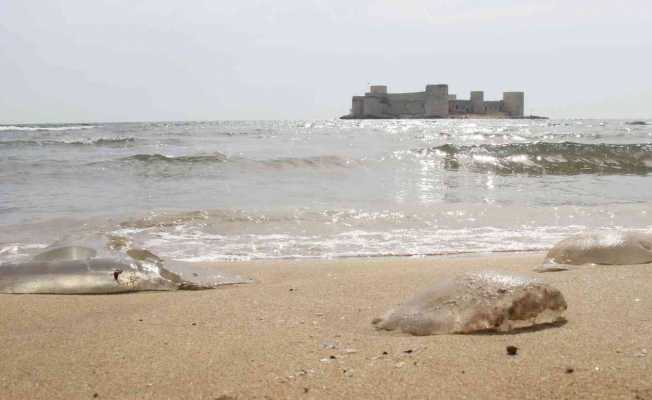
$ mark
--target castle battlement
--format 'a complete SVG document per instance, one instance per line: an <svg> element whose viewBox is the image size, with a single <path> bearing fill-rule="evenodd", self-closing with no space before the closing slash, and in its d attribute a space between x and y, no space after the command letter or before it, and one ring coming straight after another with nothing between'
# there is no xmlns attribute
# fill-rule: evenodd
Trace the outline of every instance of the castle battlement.
<svg viewBox="0 0 652 400"><path fill-rule="evenodd" d="M503 100L489 101L485 100L483 91L471 91L469 100L457 99L456 94L449 94L447 84L428 84L423 92L401 93L388 93L386 85L372 85L367 93L363 96L353 96L351 113L341 118L350 119L381 118L443 118L471 116L486 116L502 118L522 118L524 114L524 92L503 92Z"/></svg>

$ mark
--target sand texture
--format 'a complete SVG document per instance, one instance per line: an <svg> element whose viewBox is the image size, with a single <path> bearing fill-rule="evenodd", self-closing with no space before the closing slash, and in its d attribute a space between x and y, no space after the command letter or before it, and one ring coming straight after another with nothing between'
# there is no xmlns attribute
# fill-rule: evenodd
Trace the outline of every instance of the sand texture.
<svg viewBox="0 0 652 400"><path fill-rule="evenodd" d="M541 275L531 270L543 261L544 254L475 257L403 259L396 258L319 261L286 261L218 264L221 270L255 278L258 283L204 291L154 292L108 295L0 295L0 399L285 399L346 399L440 398L445 399L563 399L567 398L652 399L652 265L587 267ZM539 278L561 290L568 303L565 324L511 334L444 335L419 337L373 329L371 320L444 277L457 273L487 269ZM506 346L516 346L517 355L507 355Z"/></svg>

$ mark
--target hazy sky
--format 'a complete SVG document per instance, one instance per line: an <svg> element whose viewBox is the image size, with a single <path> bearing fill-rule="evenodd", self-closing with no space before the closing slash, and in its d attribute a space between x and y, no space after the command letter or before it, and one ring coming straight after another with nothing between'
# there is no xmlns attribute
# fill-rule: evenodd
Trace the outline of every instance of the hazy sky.
<svg viewBox="0 0 652 400"><path fill-rule="evenodd" d="M349 111L352 95L362 95L369 84L388 84L391 91L421 91L427 83L448 83L450 92L467 99L469 90L485 90L485 98L500 98L502 90L525 90L526 112L557 117L652 117L652 0L548 0L445 1L429 0L216 0L0 0L0 122L107 121L217 119L305 119L337 117Z"/></svg>

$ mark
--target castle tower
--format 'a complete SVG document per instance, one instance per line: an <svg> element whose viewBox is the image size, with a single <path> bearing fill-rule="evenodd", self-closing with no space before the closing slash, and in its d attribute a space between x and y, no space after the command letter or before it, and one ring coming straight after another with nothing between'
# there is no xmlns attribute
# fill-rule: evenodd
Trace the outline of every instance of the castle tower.
<svg viewBox="0 0 652 400"><path fill-rule="evenodd" d="M486 111L484 103L484 95L483 91L473 91L470 93L471 109L472 114L484 114Z"/></svg>
<svg viewBox="0 0 652 400"><path fill-rule="evenodd" d="M377 95L386 95L387 93L387 86L385 85L374 85L370 86L370 94Z"/></svg>
<svg viewBox="0 0 652 400"><path fill-rule="evenodd" d="M378 118L383 116L385 114L387 101L387 85L371 85L370 90L362 99L362 114L366 117L374 117Z"/></svg>
<svg viewBox="0 0 652 400"><path fill-rule="evenodd" d="M448 117L449 112L448 95L448 85L444 84L439 84L435 85L426 85L425 97L424 114L427 117Z"/></svg>
<svg viewBox="0 0 652 400"><path fill-rule="evenodd" d="M363 115L363 109L364 97L362 96L353 96L352 101L351 115L354 116L358 117Z"/></svg>
<svg viewBox="0 0 652 400"><path fill-rule="evenodd" d="M512 117L522 117L524 114L524 92L503 92L503 111L507 114Z"/></svg>

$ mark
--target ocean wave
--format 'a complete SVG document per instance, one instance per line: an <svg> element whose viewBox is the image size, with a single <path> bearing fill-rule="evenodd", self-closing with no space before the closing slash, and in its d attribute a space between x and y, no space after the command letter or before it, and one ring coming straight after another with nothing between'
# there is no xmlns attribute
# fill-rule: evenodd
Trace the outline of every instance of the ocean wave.
<svg viewBox="0 0 652 400"><path fill-rule="evenodd" d="M339 167L346 167L356 162L342 157L329 155L305 157L295 157L277 158L265 160L256 160L239 157L230 157L218 152L207 154L202 154L173 156L156 153L150 154L138 154L121 158L120 161L136 161L151 164L159 163L172 164L198 164L227 163L245 166L257 167L267 169L302 168Z"/></svg>
<svg viewBox="0 0 652 400"><path fill-rule="evenodd" d="M635 174L644 175L652 172L652 144L589 144L570 142L552 143L537 142L533 143L516 143L500 145L482 145L460 146L448 144L431 148L417 149L413 152L419 156L434 157L442 160L444 168L450 170L467 169L475 171L491 171L501 174L524 174L541 175L545 174L562 175L595 174Z"/></svg>
<svg viewBox="0 0 652 400"><path fill-rule="evenodd" d="M162 257L189 260L224 260L401 256L417 256L489 252L544 250L570 234L603 229L623 229L649 232L648 203L594 207L561 206L557 207L501 206L456 203L416 209L294 209L249 209L161 210L125 217L118 223L120 216L84 219L65 218L11 226L5 230L11 234L0 235L0 262L27 257L45 243L104 243L111 246L127 244L134 247L147 249Z"/></svg>
<svg viewBox="0 0 652 400"><path fill-rule="evenodd" d="M137 161L147 163L204 163L223 162L227 161L228 157L222 153L216 152L209 154L188 155L180 156L169 156L157 153L149 154L138 154L122 158L119 160L128 161Z"/></svg>
<svg viewBox="0 0 652 400"><path fill-rule="evenodd" d="M641 218L647 206L630 205L601 209L590 207L563 206L553 208L511 207L450 204L427 210L402 210L324 209L254 210L210 209L198 211L160 211L143 217L126 220L114 229L110 234L130 239L138 245L170 258L197 261L314 258L405 256L421 256L489 252L513 252L545 250L566 236L595 228L620 228L613 223L612 213L619 213L619 222L640 221L627 226L629 230L650 231Z"/></svg>
<svg viewBox="0 0 652 400"><path fill-rule="evenodd" d="M330 155L326 155L324 156L319 156L299 158L282 158L260 161L257 162L266 166L277 168L294 167L327 167L331 166L338 167L346 167L357 162L353 160L347 159L342 157Z"/></svg>
<svg viewBox="0 0 652 400"><path fill-rule="evenodd" d="M362 224L366 225L376 223L387 224L385 223L398 224L406 223L410 224L420 221L419 217L396 211L385 210L375 211L364 211L353 209L315 211L298 209L299 210L269 212L234 209L207 209L209 210L186 211L162 211L138 218L129 219L119 224L121 228L135 229L166 228L196 224L206 227L221 227L232 224L240 228L245 227L246 225L258 227L266 225L278 225L299 226L303 224L319 224L325 226L343 224L350 226ZM453 218L459 218L459 214L455 214Z"/></svg>
<svg viewBox="0 0 652 400"><path fill-rule="evenodd" d="M534 229L529 234L513 232L509 227L475 226L466 220L484 212L481 208L461 211L454 207L443 207L432 214L422 215L395 210L295 210L279 211L215 209L198 211L171 211L154 213L144 217L125 220L111 234L129 239L145 248L152 249L171 258L189 261L231 261L237 260L401 256L417 256L487 252L540 250L563 235L555 228ZM496 216L496 223L506 219Z"/></svg>
<svg viewBox="0 0 652 400"><path fill-rule="evenodd" d="M216 234L238 233L243 234L250 232L261 233L267 229L278 230L270 233L284 233L312 231L316 233L339 231L343 228L347 230L383 231L387 228L398 229L445 227L480 227L488 225L499 227L527 225L536 217L542 224L551 218L549 210L543 209L532 210L529 206L518 210L514 207L490 206L482 204L466 204L462 207L456 203L439 205L436 209L387 209L369 210L352 208L319 210L307 208L266 210L262 209L229 209L219 208L188 211L172 210L161 210L123 220L118 226L127 229L173 228L195 226ZM609 216L603 213L596 216L591 208L567 206L555 209L555 215L572 215L568 221L585 219L595 222L599 220L605 225L612 222ZM635 220L639 218L639 209L635 207L631 212L628 207L622 207L622 213L636 215Z"/></svg>
<svg viewBox="0 0 652 400"><path fill-rule="evenodd" d="M100 138L98 139L84 138L72 140L3 140L5 141L0 140L0 146L13 146L17 147L24 146L100 146L120 146L129 145L135 143L135 138L129 137L122 138Z"/></svg>
<svg viewBox="0 0 652 400"><path fill-rule="evenodd" d="M320 235L280 235L258 234L234 235L210 235L196 229L186 229L158 233L155 238L149 236L140 240L142 246L170 258L187 261L236 261L266 259L323 259L369 257L413 257L489 253L545 251L562 238L585 230L584 226L548 227L534 227L518 232L508 229L500 229L491 227L452 229L407 229L376 231L359 230Z"/></svg>
<svg viewBox="0 0 652 400"><path fill-rule="evenodd" d="M145 217L132 219L123 222L118 225L122 228L135 229L147 229L155 227L161 228L166 227L173 227L208 219L208 213L204 211L187 211L189 212L151 214Z"/></svg>
<svg viewBox="0 0 652 400"><path fill-rule="evenodd" d="M79 125L53 126L47 125L36 125L32 126L20 125L0 125L0 131L58 131L77 130L92 129L97 127L97 125L89 125L81 124Z"/></svg>

